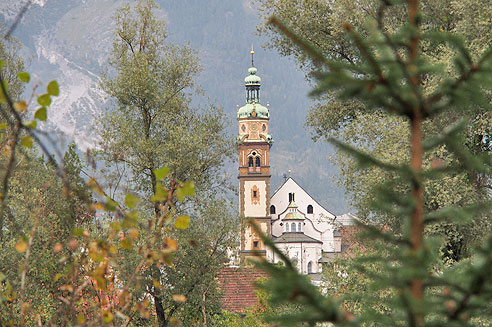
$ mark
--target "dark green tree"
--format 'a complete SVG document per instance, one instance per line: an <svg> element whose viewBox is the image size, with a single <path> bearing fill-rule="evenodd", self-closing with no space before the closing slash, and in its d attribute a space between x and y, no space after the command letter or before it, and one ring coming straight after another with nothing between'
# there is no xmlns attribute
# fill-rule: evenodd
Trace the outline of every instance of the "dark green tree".
<svg viewBox="0 0 492 327"><path fill-rule="evenodd" d="M417 0L402 1L381 1L377 7L372 25L360 34L349 19L343 23L347 41L357 53L357 59L352 61L328 56L274 17L269 21L305 52L319 68L312 74L316 84L312 95L323 95L328 93L342 103L356 103L367 112L383 113L402 119L407 125L408 145L399 150L406 155L401 161L388 161L332 139L339 148L350 154L361 168L375 167L393 176L383 187L369 193L372 198L371 207L376 214L383 213L393 217L401 224L401 234L372 224L361 224L367 237L380 240L387 254L367 255L363 260L378 264L380 268L375 271L359 266L361 273L368 277L372 292L359 294L369 301L377 301L387 309L383 311L367 305L356 315L340 308L339 300L321 294L305 277L300 275L285 256L286 268L264 262L259 265L273 276L266 285L272 293L271 299L273 303L293 302L303 306L302 312L274 318L288 327L306 323L312 326L322 322L330 322L340 326L468 326L491 322L490 307L492 279L489 272L492 267L492 235L489 230L485 239L472 254L472 260L464 260L450 267L442 267L441 254L443 239L425 233L425 229L448 225L457 226L468 223L477 217L490 215L491 202L485 193L466 204L452 202L439 208L427 208L423 194L430 183L454 176L462 176L467 183L476 186L477 175L490 176L491 160L487 152L477 151L467 145L470 117L492 110L488 89L492 86L492 48L487 49L478 56L473 55L462 36L427 26ZM426 45L452 53L454 70L450 72L445 66L422 53ZM443 115L454 117L454 121L444 124L439 133L425 133L426 124ZM424 160L429 152L434 154L437 148L443 148L447 155L429 163ZM398 17L402 19L398 28L388 29L384 23ZM390 294L387 298L375 297L385 290ZM280 256L284 255L266 240Z"/></svg>
<svg viewBox="0 0 492 327"><path fill-rule="evenodd" d="M368 109L362 102L355 98L339 99L331 89L322 94L318 94L307 118L307 125L311 128L315 139L327 139L335 137L350 145L368 153L383 161L402 164L409 159L409 130L408 121L385 111ZM363 55L344 30L343 23L348 21L363 37L367 37L378 24L379 2L372 0L357 1L339 0L333 2L281 0L260 1L264 16L275 15L298 35L315 45L325 57L353 64L365 61ZM491 8L487 2L473 0L457 1L425 1L420 2L421 16L420 28L424 31L439 31L462 34L471 57L477 59L488 47L487 38L492 32L492 25L489 18ZM360 218L369 220L377 217L378 221L390 227L397 233L401 232L400 220L386 212L376 211L372 205L373 193L385 187L384 183L394 180L394 173L372 166L359 169L357 161L345 152L338 150L334 162L340 169L339 185L346 189L352 205ZM436 210L451 205L466 206L487 196L490 188L490 176L478 173L471 184L466 173L445 176L439 180L427 181L424 193L424 205L427 210ZM457 113L444 110L425 121L422 131L425 137L439 134L446 126L459 119L462 113L471 117L463 143L475 153L490 152L489 138L492 122L487 111L468 107L466 112ZM490 227L490 219L479 215L467 224L434 226L428 233L443 235L449 239L448 245L442 249L444 260L450 262L467 257L471 248L484 237L484 232ZM293 55L299 64L306 72L309 79L314 82L311 70L316 67L316 62L301 49L293 46L291 40L272 26L267 24L261 27L261 32L270 36L269 45L285 55ZM454 52L439 43L423 39L419 44L420 54L430 62L444 64L451 77L460 74L459 66L454 65ZM390 6L379 26L388 33L395 33L406 20L407 12L396 6ZM444 147L437 147L423 155L424 165L439 164L440 159L448 160L453 155ZM427 75L421 81L426 92L432 92L442 80L440 76Z"/></svg>

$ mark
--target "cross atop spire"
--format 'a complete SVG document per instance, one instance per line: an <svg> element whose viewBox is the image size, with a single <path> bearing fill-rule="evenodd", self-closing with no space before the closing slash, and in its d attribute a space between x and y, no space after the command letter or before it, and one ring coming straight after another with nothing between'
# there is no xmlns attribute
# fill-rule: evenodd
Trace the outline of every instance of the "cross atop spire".
<svg viewBox="0 0 492 327"><path fill-rule="evenodd" d="M251 46L251 53L250 51L251 55L252 67L254 67L254 52L253 43Z"/></svg>

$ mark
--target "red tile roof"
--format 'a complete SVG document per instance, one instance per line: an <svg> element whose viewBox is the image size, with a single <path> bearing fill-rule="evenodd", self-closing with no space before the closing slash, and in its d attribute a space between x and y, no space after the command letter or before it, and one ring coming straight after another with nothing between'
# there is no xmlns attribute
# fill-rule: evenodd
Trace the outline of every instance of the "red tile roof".
<svg viewBox="0 0 492 327"><path fill-rule="evenodd" d="M232 312L239 313L243 313L246 309L258 306L258 300L255 292L256 288L255 284L259 279L263 279L268 277L267 273L251 267L235 268L226 267L220 270L218 276L218 280L222 293L222 309Z"/></svg>

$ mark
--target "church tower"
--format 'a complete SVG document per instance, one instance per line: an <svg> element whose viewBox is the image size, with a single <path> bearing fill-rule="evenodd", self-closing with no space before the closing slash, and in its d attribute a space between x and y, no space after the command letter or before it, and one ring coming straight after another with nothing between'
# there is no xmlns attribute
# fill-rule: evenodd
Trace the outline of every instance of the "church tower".
<svg viewBox="0 0 492 327"><path fill-rule="evenodd" d="M269 131L269 109L260 104L260 92L261 78L256 74L257 70L254 66L254 51L251 50L252 65L248 70L249 75L245 78L246 96L246 104L237 110L238 130L239 178L239 209L242 220L241 237L241 263L248 259L254 259L255 255L266 257L266 248L259 236L248 222L251 218L263 233L271 236L271 219L269 215L270 199L270 176L269 151L273 141Z"/></svg>

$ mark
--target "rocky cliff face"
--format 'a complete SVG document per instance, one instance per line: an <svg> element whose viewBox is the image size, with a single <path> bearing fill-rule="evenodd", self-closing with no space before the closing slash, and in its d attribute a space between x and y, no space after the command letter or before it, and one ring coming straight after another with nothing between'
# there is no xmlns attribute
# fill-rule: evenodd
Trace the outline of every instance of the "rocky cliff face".
<svg viewBox="0 0 492 327"><path fill-rule="evenodd" d="M210 0L184 0L180 1L160 0L161 9L158 14L167 20L170 43L187 44L198 50L204 70L199 80L208 98L224 107L230 121L232 138L236 131L235 113L237 104L241 105L245 102L243 79L250 64L249 47L255 43L255 64L262 79L262 102L269 102L271 114L271 133L275 140L271 155L273 191L282 181L282 175L290 169L294 178L332 212L339 213L346 211L347 207L343 191L337 188L331 176L336 174L336 168L328 163L326 156L332 153L331 147L324 144L314 144L303 126L310 102L307 96L309 88L301 72L297 71L294 63L272 51L261 49L264 40L255 35L256 25L260 23L255 9L248 0L236 1ZM60 135L60 140L74 139L81 149L94 147L97 142L94 126L102 112L112 106L98 86L99 74L105 69L109 52L112 46L112 17L116 9L126 2L121 0L34 0L14 34L24 45L23 53L29 62L27 69L41 81L58 80L62 93L50 109L47 129ZM3 0L0 4L0 21L8 25L24 5L24 0ZM194 101L198 104L208 102L207 97L197 97ZM237 172L232 165L227 171L234 179Z"/></svg>

